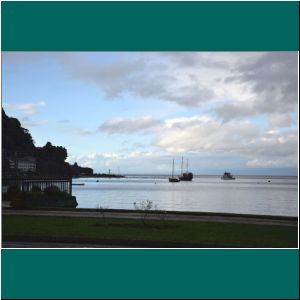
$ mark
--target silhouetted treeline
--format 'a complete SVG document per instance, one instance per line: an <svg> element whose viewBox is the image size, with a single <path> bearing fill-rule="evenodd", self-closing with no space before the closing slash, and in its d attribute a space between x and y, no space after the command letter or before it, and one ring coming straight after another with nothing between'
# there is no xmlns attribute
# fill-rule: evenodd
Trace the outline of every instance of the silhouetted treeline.
<svg viewBox="0 0 300 300"><path fill-rule="evenodd" d="M2 107L2 149L6 152L10 153L10 155L14 155L17 153L21 153L24 155L34 155L35 149L34 142L31 135L28 130L22 127L18 119L8 117Z"/></svg>
<svg viewBox="0 0 300 300"><path fill-rule="evenodd" d="M74 165L71 165L72 176L74 177L87 176L92 176L93 174L93 169L91 168L86 167L82 167L78 166L78 165L75 161Z"/></svg>
<svg viewBox="0 0 300 300"><path fill-rule="evenodd" d="M93 168L81 167L76 163L73 166L66 162L67 156L68 156L67 149L61 146L55 146L48 142L42 147L35 147L32 137L28 130L22 127L18 119L9 117L6 114L2 107L2 148L3 152L2 159L2 170L4 176L13 177L23 176L30 177L70 177L89 176L93 175ZM31 157L35 159L36 165L36 171L23 173L16 168L11 168L9 161L25 158L27 157Z"/></svg>
<svg viewBox="0 0 300 300"><path fill-rule="evenodd" d="M54 146L48 141L45 146L41 147L36 147L36 164L37 168L36 170L37 174L41 175L45 175L53 177L58 176L68 177L72 176L71 168L69 164L65 161L67 157L67 152L66 148L59 146Z"/></svg>

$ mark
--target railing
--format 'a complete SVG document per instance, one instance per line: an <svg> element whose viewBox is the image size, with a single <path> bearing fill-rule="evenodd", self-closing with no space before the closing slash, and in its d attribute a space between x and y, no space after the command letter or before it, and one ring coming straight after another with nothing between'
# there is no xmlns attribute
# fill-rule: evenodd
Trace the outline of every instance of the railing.
<svg viewBox="0 0 300 300"><path fill-rule="evenodd" d="M43 191L47 188L53 186L54 186L58 187L61 191L66 192L70 195L72 195L72 178L64 179L21 179L3 178L2 181L2 187L17 186L19 187L22 192L29 192L34 187L38 187Z"/></svg>

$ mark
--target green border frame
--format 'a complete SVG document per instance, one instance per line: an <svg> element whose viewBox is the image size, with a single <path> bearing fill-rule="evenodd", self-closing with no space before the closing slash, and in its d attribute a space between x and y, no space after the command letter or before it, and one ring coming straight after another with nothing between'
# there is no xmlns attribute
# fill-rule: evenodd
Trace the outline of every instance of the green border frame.
<svg viewBox="0 0 300 300"><path fill-rule="evenodd" d="M7 299L11 298L54 298L92 299L103 298L114 299L119 298L134 299L145 298L152 299L156 298L173 299L197 299L201 298L210 299L298 299L298 250L152 250L124 250L2 250L2 297Z"/></svg>
<svg viewBox="0 0 300 300"><path fill-rule="evenodd" d="M262 51L268 50L277 51L297 51L299 47L299 2L130 2L22 2L3 2L2 4L2 51L131 51Z"/></svg>
<svg viewBox="0 0 300 300"><path fill-rule="evenodd" d="M299 2L6 2L1 4L2 18L2 51L178 51L299 51ZM11 250L1 250L2 299L24 298L165 298L258 298L297 299L299 295L299 249L279 250L165 250L128 250Z"/></svg>

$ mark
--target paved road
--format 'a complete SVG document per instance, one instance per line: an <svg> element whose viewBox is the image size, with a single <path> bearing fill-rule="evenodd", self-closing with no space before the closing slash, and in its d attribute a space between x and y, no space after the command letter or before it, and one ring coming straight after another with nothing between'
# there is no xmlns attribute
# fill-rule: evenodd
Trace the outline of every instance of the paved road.
<svg viewBox="0 0 300 300"><path fill-rule="evenodd" d="M298 221L287 219L265 218L259 217L259 218L243 216L224 216L216 214L217 215L192 215L176 214L168 213L166 216L166 220L181 221L213 222L230 223L246 224L269 225L274 225L289 226L298 227ZM60 210L21 210L3 209L1 214L8 215L17 215L40 216L55 216L78 217L83 217L102 218L101 212L93 211L88 211L74 210L68 211ZM105 218L128 219L140 219L142 216L142 214L135 212L105 212ZM162 219L162 214L149 214L146 219Z"/></svg>

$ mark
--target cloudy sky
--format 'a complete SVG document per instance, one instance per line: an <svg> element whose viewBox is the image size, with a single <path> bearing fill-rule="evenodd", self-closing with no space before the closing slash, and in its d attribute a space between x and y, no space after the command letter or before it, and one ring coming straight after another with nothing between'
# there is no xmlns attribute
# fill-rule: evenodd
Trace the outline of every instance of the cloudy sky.
<svg viewBox="0 0 300 300"><path fill-rule="evenodd" d="M219 174L226 170L239 174L297 175L298 159L298 54L293 52L20 52L3 52L2 57L2 103L8 115L19 118L23 127L29 129L37 146L42 146L48 141L68 148L68 161L91 167L98 172L106 172L110 169L114 172L164 174L170 173L173 157L179 170L182 155L189 160L189 169L197 174Z"/></svg>

